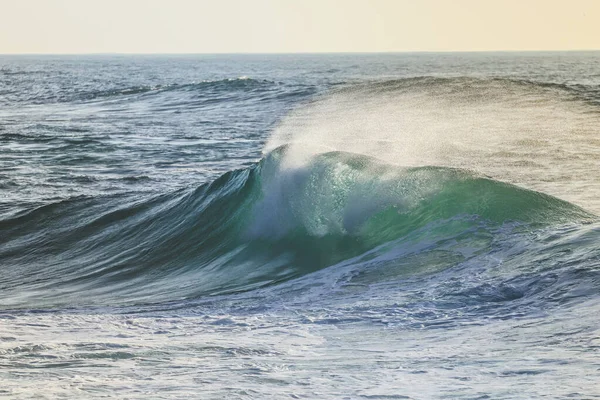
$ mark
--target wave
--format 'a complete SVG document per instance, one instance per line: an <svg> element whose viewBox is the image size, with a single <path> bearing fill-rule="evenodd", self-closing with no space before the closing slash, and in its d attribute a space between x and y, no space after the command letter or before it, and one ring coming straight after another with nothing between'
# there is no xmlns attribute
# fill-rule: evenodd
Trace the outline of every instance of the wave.
<svg viewBox="0 0 600 400"><path fill-rule="evenodd" d="M276 82L240 76L242 77L211 80L205 80L197 82L132 86L125 87L103 88L88 90L69 87L60 88L39 86L33 91L22 93L7 93L7 101L12 102L24 102L30 104L69 103L73 102L80 103L121 99L129 99L140 96L156 95L171 92L196 92L203 95L210 96L219 93L234 91L265 90L273 86Z"/></svg>
<svg viewBox="0 0 600 400"><path fill-rule="evenodd" d="M243 76L236 78L231 78L215 80L205 80L200 82L184 84L176 84L149 86L138 86L121 89L117 89L84 93L78 95L78 100L87 101L101 98L126 96L149 93L160 93L174 91L211 91L219 91L256 89L274 84L274 82L266 80L258 80Z"/></svg>
<svg viewBox="0 0 600 400"><path fill-rule="evenodd" d="M439 167L400 167L384 163L371 157L344 152L325 152L301 167L291 168L285 161L291 147L281 147L250 168L228 172L216 180L191 191L185 190L133 202L127 196L81 197L46 205L0 222L0 263L2 267L0 294L4 307L40 307L60 305L149 303L244 291L294 279L357 257L373 258L412 241L410 246L434 246L442 240L453 240L462 235L465 246L478 246L481 229L489 233L506 226L523 230L559 224L579 224L595 220L594 216L574 205L551 196L490 179L465 170ZM444 268L450 268L454 262L445 262Z"/></svg>

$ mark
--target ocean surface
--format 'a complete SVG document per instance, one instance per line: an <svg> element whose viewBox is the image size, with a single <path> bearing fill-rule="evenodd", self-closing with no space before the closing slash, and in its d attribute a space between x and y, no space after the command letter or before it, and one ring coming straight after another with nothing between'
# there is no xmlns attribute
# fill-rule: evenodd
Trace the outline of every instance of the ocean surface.
<svg viewBox="0 0 600 400"><path fill-rule="evenodd" d="M213 399L600 399L600 52L539 53L129 56L0 56L0 397L15 399L50 398Z"/></svg>

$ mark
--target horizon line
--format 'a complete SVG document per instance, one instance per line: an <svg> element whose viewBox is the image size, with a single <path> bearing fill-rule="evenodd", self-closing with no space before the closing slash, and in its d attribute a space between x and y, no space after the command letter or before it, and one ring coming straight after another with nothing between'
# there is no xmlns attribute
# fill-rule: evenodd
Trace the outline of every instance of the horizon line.
<svg viewBox="0 0 600 400"><path fill-rule="evenodd" d="M337 54L341 55L394 54L443 54L504 53L564 53L587 52L600 52L600 48L596 49L573 49L531 50L410 50L388 51L316 51L312 52L308 51L290 52L146 52L100 52L78 53L38 53L34 52L14 53L0 53L0 56L99 56L106 55L129 56L166 56L171 55L175 56L180 55L332 55Z"/></svg>

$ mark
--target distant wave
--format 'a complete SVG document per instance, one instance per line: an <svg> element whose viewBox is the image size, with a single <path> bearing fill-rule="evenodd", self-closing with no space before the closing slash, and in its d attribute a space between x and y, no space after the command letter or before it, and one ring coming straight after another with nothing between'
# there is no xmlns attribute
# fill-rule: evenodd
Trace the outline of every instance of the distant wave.
<svg viewBox="0 0 600 400"><path fill-rule="evenodd" d="M265 80L254 79L244 76L234 78L230 78L214 80L206 80L198 82L186 83L176 83L165 85L160 85L150 86L146 85L84 91L67 88L62 88L61 90L49 89L44 90L43 87L36 91L31 93L13 94L10 97L18 101L33 104L60 103L71 102L88 102L96 100L105 100L115 98L127 98L140 95L157 94L174 91L191 91L206 92L206 95L214 95L215 93L222 92L240 90L258 90L272 86L276 82Z"/></svg>
<svg viewBox="0 0 600 400"><path fill-rule="evenodd" d="M195 83L162 85L152 86L144 86L132 87L121 89L83 93L78 96L78 100L92 100L98 98L121 96L128 96L153 92L159 93L171 91L220 90L237 90L242 89L257 88L274 84L274 82L265 80L257 80L244 76L237 78L232 78L217 80L207 80Z"/></svg>

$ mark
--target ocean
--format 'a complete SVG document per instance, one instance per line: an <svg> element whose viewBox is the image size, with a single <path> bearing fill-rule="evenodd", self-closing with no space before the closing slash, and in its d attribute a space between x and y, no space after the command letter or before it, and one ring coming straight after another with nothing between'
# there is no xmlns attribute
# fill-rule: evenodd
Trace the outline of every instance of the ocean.
<svg viewBox="0 0 600 400"><path fill-rule="evenodd" d="M435 53L377 54L0 56L0 397L15 399L47 398L208 399L600 399L600 52L551 53Z"/></svg>

